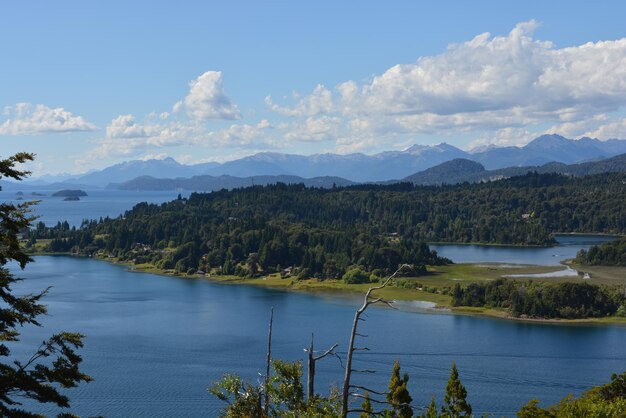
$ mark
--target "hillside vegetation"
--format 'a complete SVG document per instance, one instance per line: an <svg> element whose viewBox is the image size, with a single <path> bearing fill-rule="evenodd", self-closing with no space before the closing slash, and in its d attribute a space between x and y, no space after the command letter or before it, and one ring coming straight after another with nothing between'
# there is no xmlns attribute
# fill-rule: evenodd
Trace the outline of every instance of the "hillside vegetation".
<svg viewBox="0 0 626 418"><path fill-rule="evenodd" d="M301 277L340 278L354 265L369 273L394 269L403 262L414 265L416 274L425 271L423 266L447 263L428 248L427 241L531 245L548 245L554 243L553 232L622 233L626 232L626 191L624 174L605 174L574 179L558 175L530 173L526 175L492 183L438 187L420 187L405 183L384 186L368 185L329 189L307 188L302 185L286 185L260 186L202 194L198 193L160 205L140 203L120 218L86 222L78 229L71 229L64 223L48 229L41 224L31 232L31 239L50 238L49 250L103 254L140 263L148 262L160 268L183 272L200 270L247 276L269 273L291 268L285 273Z"/></svg>

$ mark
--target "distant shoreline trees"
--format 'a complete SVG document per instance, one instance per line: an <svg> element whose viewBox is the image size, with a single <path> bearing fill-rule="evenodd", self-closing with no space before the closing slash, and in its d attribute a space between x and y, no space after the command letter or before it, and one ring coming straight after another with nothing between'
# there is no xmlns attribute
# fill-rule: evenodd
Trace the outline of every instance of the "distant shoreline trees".
<svg viewBox="0 0 626 418"><path fill-rule="evenodd" d="M570 282L551 284L532 281L521 281L506 279L498 279L490 282L483 282L471 283L464 287L456 283L452 290L452 306L463 306L501 308L507 309L512 316L516 317L577 319L582 318L596 318L614 315L625 311L626 299L621 287L600 286L588 283L574 283Z"/></svg>
<svg viewBox="0 0 626 418"><path fill-rule="evenodd" d="M589 250L580 250L577 255L574 261L579 264L586 265L626 266L626 237L622 237L622 238L599 245L590 246Z"/></svg>

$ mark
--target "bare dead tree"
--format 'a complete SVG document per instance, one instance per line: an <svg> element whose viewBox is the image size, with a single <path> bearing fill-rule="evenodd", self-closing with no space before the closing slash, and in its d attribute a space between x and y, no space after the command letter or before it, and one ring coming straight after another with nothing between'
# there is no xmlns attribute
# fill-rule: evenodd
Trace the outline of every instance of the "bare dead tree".
<svg viewBox="0 0 626 418"><path fill-rule="evenodd" d="M373 304L382 303L393 308L390 302L380 297L373 297L372 292L386 287L395 276L408 265L403 264L392 274L386 278L381 285L369 288L364 297L363 305L356 311L351 332L349 345L346 357L346 364L344 381L342 393L342 418L346 418L349 412L356 412L358 410L350 411L348 407L349 396L352 395L360 398L359 394L351 394L349 389L360 389L367 390L374 393L381 393L359 386L354 386L349 383L353 372L362 373L374 373L374 371L366 369L363 370L353 369L352 364L353 355L355 351L368 351L368 347L356 348L354 345L356 336L367 337L357 332L359 321L364 320L360 317L368 307Z"/></svg>
<svg viewBox="0 0 626 418"><path fill-rule="evenodd" d="M307 396L310 401L314 396L315 365L316 361L320 360L327 356L331 355L337 357L341 363L340 358L334 350L338 347L338 344L335 344L330 348L318 356L314 356L314 336L312 332L311 337L311 341L309 349L304 351L308 351L308 369L307 392Z"/></svg>
<svg viewBox="0 0 626 418"><path fill-rule="evenodd" d="M266 371L264 385L264 410L267 417L269 410L269 396L268 391L270 375L271 351L272 328L273 322L273 308L272 306L270 316L268 336L268 347L266 365Z"/></svg>

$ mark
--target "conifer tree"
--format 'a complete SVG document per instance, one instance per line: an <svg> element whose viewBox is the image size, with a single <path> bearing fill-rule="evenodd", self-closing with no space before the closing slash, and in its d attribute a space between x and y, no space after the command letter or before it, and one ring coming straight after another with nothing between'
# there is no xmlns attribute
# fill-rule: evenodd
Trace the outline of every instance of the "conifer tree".
<svg viewBox="0 0 626 418"><path fill-rule="evenodd" d="M389 391L386 397L387 401L393 408L387 415L393 418L410 418L414 415L410 404L412 400L407 388L409 377L407 373L404 374L403 378L400 377L400 364L397 360L395 360L389 385Z"/></svg>
<svg viewBox="0 0 626 418"><path fill-rule="evenodd" d="M422 414L421 418L438 418L437 409L434 398L434 395L433 395L430 402L427 410Z"/></svg>
<svg viewBox="0 0 626 418"><path fill-rule="evenodd" d="M360 415L360 418L369 418L372 416L373 412L372 404L371 403L369 393L367 390L364 395L364 399L361 406L362 412Z"/></svg>
<svg viewBox="0 0 626 418"><path fill-rule="evenodd" d="M459 379L457 368L455 363L453 363L451 373L446 387L446 391L444 399L445 404L442 408L442 417L447 418L460 418L471 417L472 409L466 400L467 392Z"/></svg>

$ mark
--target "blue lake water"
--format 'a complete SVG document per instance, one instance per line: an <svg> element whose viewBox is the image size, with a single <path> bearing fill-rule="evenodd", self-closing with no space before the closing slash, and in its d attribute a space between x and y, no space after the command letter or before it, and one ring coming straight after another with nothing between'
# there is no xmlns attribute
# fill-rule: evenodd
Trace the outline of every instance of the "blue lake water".
<svg viewBox="0 0 626 418"><path fill-rule="evenodd" d="M559 246L549 247L490 246L486 245L442 244L429 244L430 248L436 250L439 255L446 257L457 263L481 263L485 262L542 265L549 266L559 265L562 261L575 258L577 253L581 248L586 250L591 246L615 239L617 237L590 235L564 235L555 236Z"/></svg>
<svg viewBox="0 0 626 418"><path fill-rule="evenodd" d="M40 256L19 275L27 279L14 286L21 293L35 292L53 286L45 301L50 309L41 329L28 328L14 351L23 359L45 337L56 331L67 330L85 333L84 368L96 380L71 391L72 411L86 417L101 414L110 417L181 417L215 416L222 405L205 391L207 386L228 370L257 382L264 368L267 325L270 308L275 307L274 351L276 357L304 361L303 349L314 331L319 349L338 343L345 350L354 312L361 302L359 298L301 294L128 272L122 267L89 259ZM373 350L356 358L357 367L377 369L378 374L357 378L356 382L384 390L395 358L411 376L410 389L416 405L425 405L433 393L440 404L452 361L456 361L476 414L489 412L496 416L511 416L531 398L541 398L545 405L609 380L611 373L626 370L626 327L561 326L529 324L465 316L372 309L361 331L371 336L365 344ZM85 219L119 215L141 201L160 203L177 197L175 192L136 193L103 190L87 191L89 195L78 202L65 202L60 198L32 196L28 190L23 199L42 199L35 211L48 226L64 219L77 226ZM439 253L457 262L490 262L554 265L607 237L561 236L557 248L496 247L465 245L432 245ZM341 385L344 371L334 358L318 363L317 390L326 394L330 384ZM0 200L15 200L15 192L1 191ZM58 412L44 407L40 411L47 414Z"/></svg>
<svg viewBox="0 0 626 418"><path fill-rule="evenodd" d="M172 191L140 192L98 189L95 190L86 189L87 197L81 197L79 201L64 201L62 197L51 196L55 191L45 190L25 190L21 200L17 200L18 196L15 190L5 191L0 191L0 201L7 201L18 203L25 201L37 200L40 202L34 208L33 214L39 217L37 221L41 221L50 227L58 222L67 221L72 226L78 227L84 219L90 220L102 217L116 217L131 209L135 205L140 202L161 203L172 200L178 196L178 192ZM188 196L190 192L180 192L184 196ZM33 192L43 194L43 196L33 195Z"/></svg>
<svg viewBox="0 0 626 418"><path fill-rule="evenodd" d="M217 284L198 279L184 279L128 272L124 267L84 258L40 256L19 275L26 279L14 287L20 292L34 292L53 285L45 301L50 309L41 329L27 328L15 352L23 359L46 336L55 331L70 330L85 333L84 368L95 380L70 391L73 412L86 416L101 414L111 417L214 417L222 405L206 392L206 387L227 371L236 372L256 382L264 369L267 326L270 308L275 308L274 356L294 360L304 360L311 332L315 333L319 349L340 343L339 351L346 349L352 319L361 299L284 292L245 286ZM417 406L426 404L433 393L440 404L451 365L455 360L476 413L490 412L496 416L512 416L528 399L539 398L546 404L554 403L570 393L577 394L592 386L608 381L611 373L626 370L626 327L594 326L562 326L520 323L459 315L415 313L377 308L369 311L360 331L370 336L365 344L373 351L357 356L356 367L377 369L376 375L355 378L355 382L382 389L386 387L394 359L400 360L403 371L410 373L410 390ZM330 383L340 385L344 370L333 358L318 363L317 392L327 393ZM54 410L43 408L41 412L52 414Z"/></svg>

